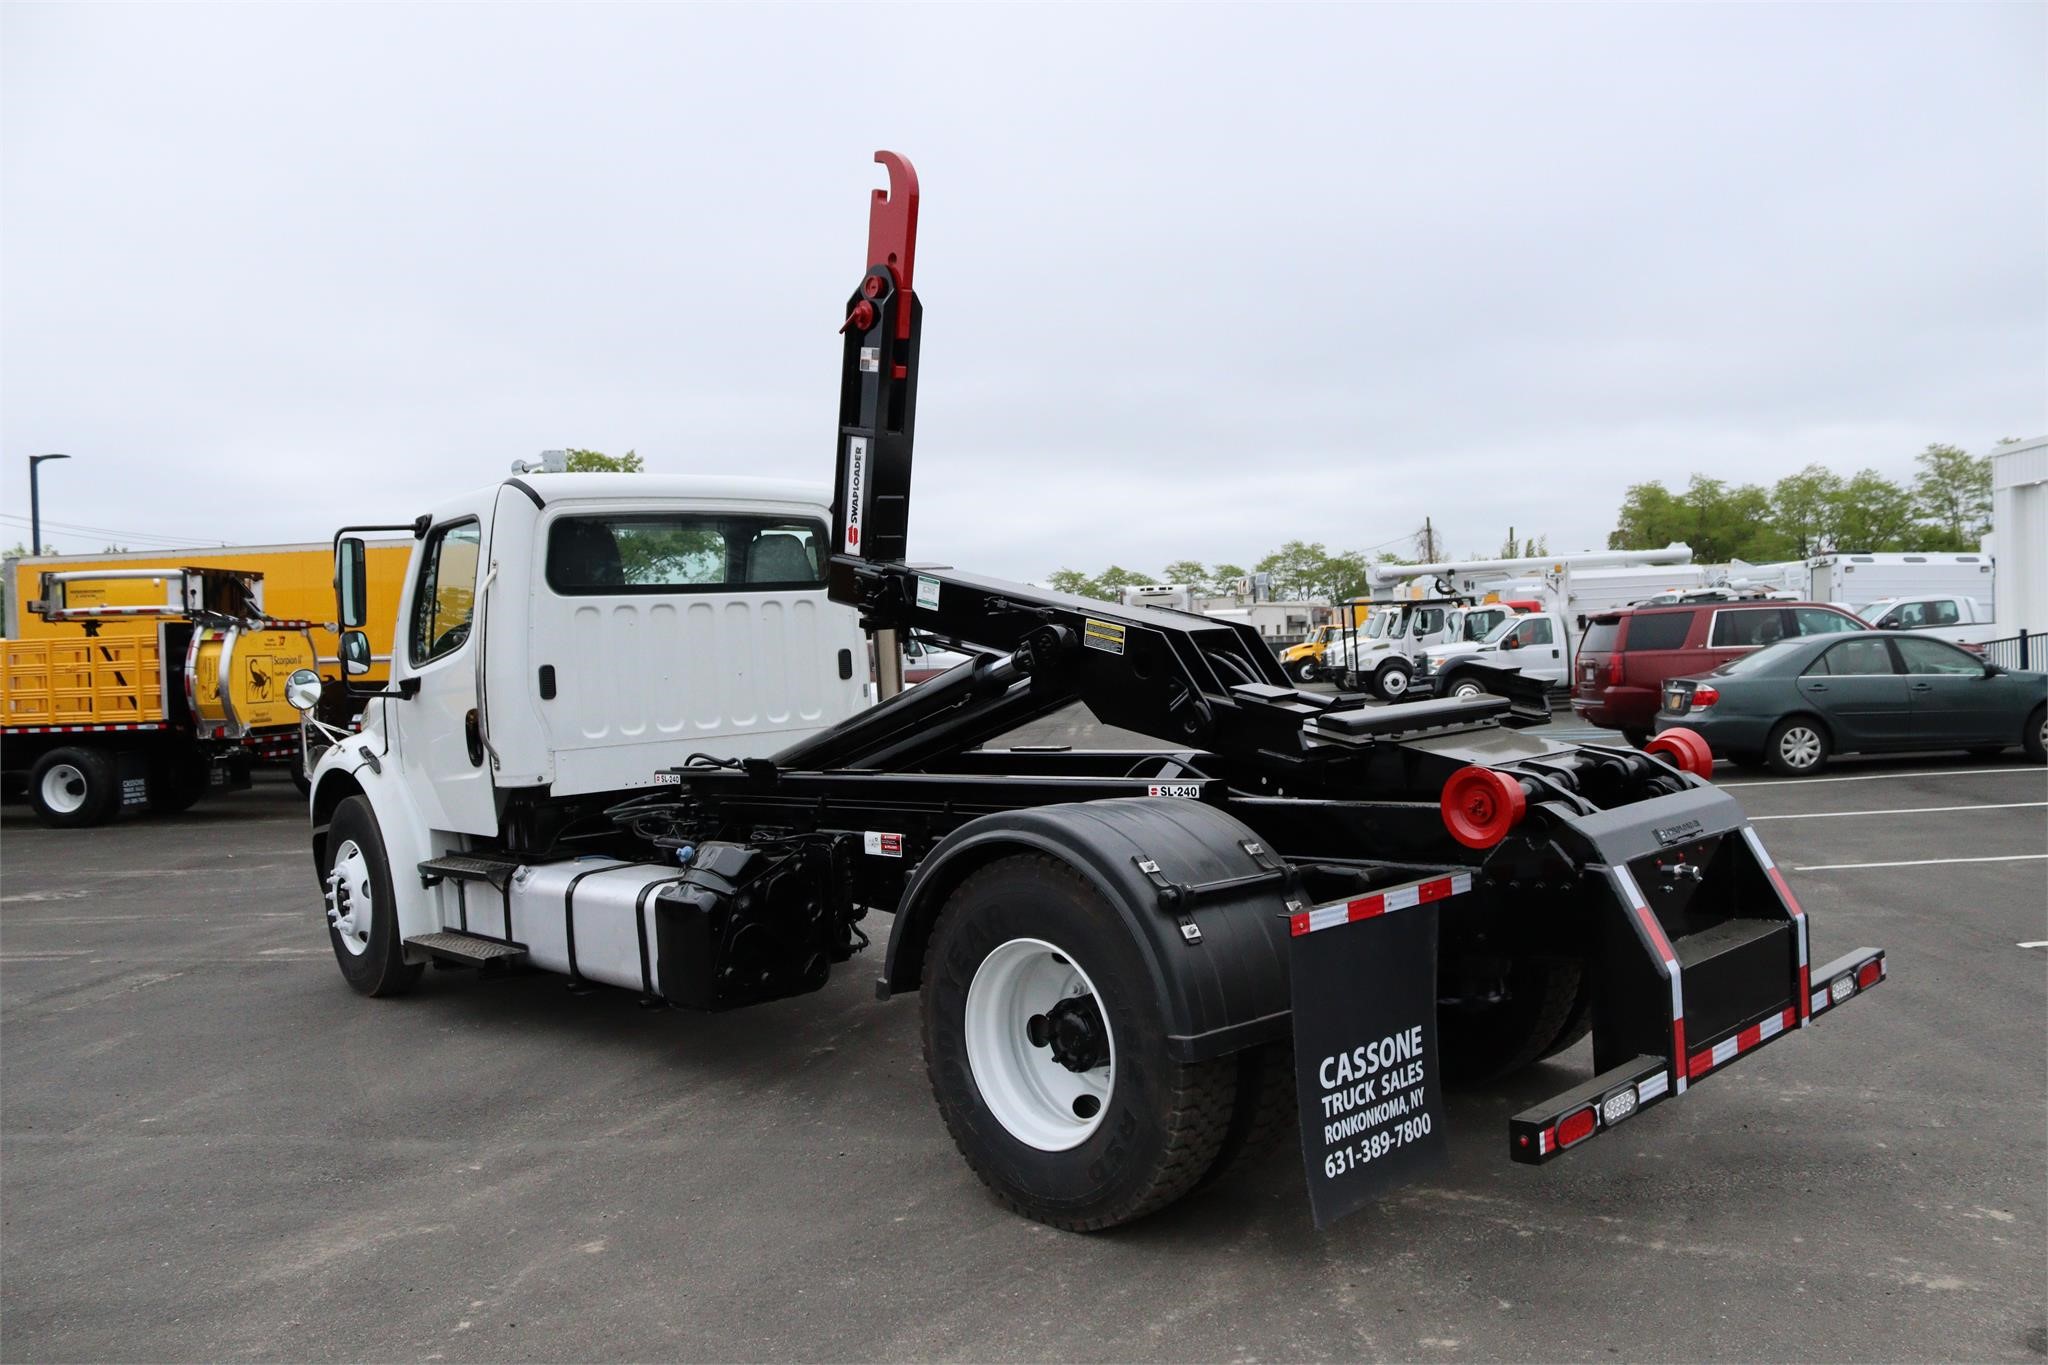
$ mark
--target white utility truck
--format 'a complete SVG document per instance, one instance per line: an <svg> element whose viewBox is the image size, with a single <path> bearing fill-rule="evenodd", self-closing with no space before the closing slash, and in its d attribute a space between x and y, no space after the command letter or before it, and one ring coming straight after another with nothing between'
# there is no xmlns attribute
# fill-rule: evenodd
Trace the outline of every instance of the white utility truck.
<svg viewBox="0 0 2048 1365"><path fill-rule="evenodd" d="M845 307L834 493L769 482L605 474L515 477L418 518L391 671L358 735L339 730L314 771L312 837L331 944L346 979L367 996L403 990L429 961L496 972L524 965L637 992L644 1002L718 1011L815 991L863 944L867 913L891 915L877 993L917 996L927 1072L939 1113L966 1162L1007 1207L1066 1230L1106 1229L1164 1208L1295 1130L1318 1224L1371 1204L1447 1157L1445 1085L1502 1078L1593 1037L1588 1074L1506 1119L1507 1156L1540 1166L1621 1125L1654 1141L1659 1107L1884 982L1882 948L1811 963L1805 916L1733 797L1705 780L1712 754L1690 730L1666 730L1646 752L1552 742L1533 732L1549 714L1535 686L1502 672L1503 696L1382 708L1294 688L1248 624L1072 596L906 559L921 311L911 285L917 184L907 163L885 152L892 188L872 198L868 267ZM993 745L1021 725L1074 705L1155 743L1115 752ZM335 539L344 672L368 670L363 527ZM913 689L896 687L897 639L916 631L974 656ZM864 635L874 636L882 701L865 707ZM293 705L313 707L321 682L310 669L291 678ZM396 1053L381 1066L441 1064Z"/></svg>
<svg viewBox="0 0 2048 1365"><path fill-rule="evenodd" d="M1989 608L1974 597L1954 594L1882 598L1858 605L1854 611L1876 629L1891 630L1926 631L1944 640L1966 647L1977 647L2000 637L2000 627L1992 620Z"/></svg>
<svg viewBox="0 0 2048 1365"><path fill-rule="evenodd" d="M1323 671L1345 691L1367 691L1387 701L1400 701L1408 692L1418 654L1431 646L1483 638L1516 612L1534 604L1502 602L1477 603L1462 597L1417 597L1386 602L1374 607L1362 627L1342 633L1327 649Z"/></svg>
<svg viewBox="0 0 2048 1365"><path fill-rule="evenodd" d="M1838 604L1863 615L1862 606L1882 598L1969 594L1982 603L1988 613L1997 609L1994 598L1995 564L1992 554L1980 552L1884 552L1880 553L1837 553L1817 556L1807 561L1807 591L1810 602Z"/></svg>

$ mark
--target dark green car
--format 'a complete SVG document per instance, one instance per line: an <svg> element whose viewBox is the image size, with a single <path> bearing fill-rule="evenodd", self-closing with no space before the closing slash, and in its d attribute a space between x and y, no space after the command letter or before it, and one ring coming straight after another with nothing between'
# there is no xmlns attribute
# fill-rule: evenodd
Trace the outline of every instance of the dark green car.
<svg viewBox="0 0 2048 1365"><path fill-rule="evenodd" d="M2042 761L2048 723L2048 673L2006 670L1951 645L1916 633L1871 631L1798 638L1763 648L1703 675L1666 681L1655 728L1683 727L1696 731L1718 755L1746 765L1763 764L1784 775L1813 775L1836 753L1959 748L1990 756L2017 744L2036 762Z"/></svg>

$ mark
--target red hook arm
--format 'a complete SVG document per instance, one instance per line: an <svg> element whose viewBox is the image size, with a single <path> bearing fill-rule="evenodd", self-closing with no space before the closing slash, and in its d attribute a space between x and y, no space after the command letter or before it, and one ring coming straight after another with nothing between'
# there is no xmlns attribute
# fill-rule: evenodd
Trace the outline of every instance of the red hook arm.
<svg viewBox="0 0 2048 1365"><path fill-rule="evenodd" d="M917 173L906 157L884 150L875 152L874 160L888 169L890 188L873 190L867 265L888 267L903 298L897 312L899 339L907 339L910 325L909 301L913 288L919 193Z"/></svg>

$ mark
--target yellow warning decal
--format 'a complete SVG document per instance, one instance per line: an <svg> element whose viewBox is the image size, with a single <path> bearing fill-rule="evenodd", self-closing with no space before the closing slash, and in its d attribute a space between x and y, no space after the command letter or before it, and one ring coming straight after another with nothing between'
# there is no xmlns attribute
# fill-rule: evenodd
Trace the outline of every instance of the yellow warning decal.
<svg viewBox="0 0 2048 1365"><path fill-rule="evenodd" d="M1125 651L1125 627L1119 624L1087 617L1084 634L1084 645L1088 648L1100 650L1121 656Z"/></svg>

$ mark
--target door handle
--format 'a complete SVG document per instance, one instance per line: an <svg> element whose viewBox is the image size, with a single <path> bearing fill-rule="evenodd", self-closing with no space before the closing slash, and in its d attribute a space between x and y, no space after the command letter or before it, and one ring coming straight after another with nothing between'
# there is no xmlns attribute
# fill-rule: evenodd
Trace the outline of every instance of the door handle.
<svg viewBox="0 0 2048 1365"><path fill-rule="evenodd" d="M1911 690L1924 692L1932 690L1932 684L1925 682L1911 683Z"/></svg>
<svg viewBox="0 0 2048 1365"><path fill-rule="evenodd" d="M555 669L552 665L541 665L538 670L538 690L541 700L553 700L557 694L557 685Z"/></svg>
<svg viewBox="0 0 2048 1365"><path fill-rule="evenodd" d="M465 736L469 758L473 766L481 767L485 757L479 720L478 710L472 708L465 715Z"/></svg>
<svg viewBox="0 0 2048 1365"><path fill-rule="evenodd" d="M1828 690L1828 686L1824 683L1815 682L1807 684L1807 690L1815 692Z"/></svg>

